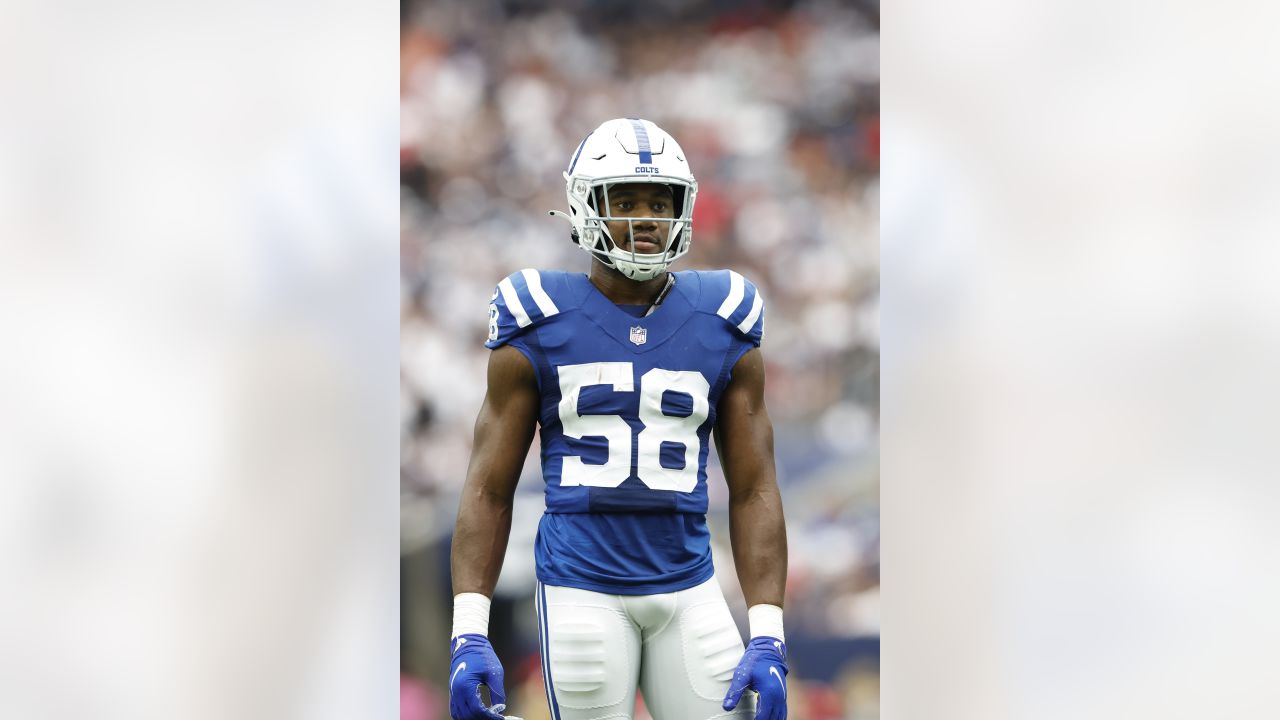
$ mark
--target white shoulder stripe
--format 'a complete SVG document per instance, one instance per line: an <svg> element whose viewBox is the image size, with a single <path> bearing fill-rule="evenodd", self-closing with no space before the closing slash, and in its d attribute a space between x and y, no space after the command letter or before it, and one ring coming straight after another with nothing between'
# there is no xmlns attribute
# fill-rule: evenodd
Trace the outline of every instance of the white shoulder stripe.
<svg viewBox="0 0 1280 720"><path fill-rule="evenodd" d="M549 317L559 313L558 309L550 297L543 288L540 281L540 274L537 270L531 269L523 269L521 272L528 286L529 291L538 307L544 316Z"/></svg>
<svg viewBox="0 0 1280 720"><path fill-rule="evenodd" d="M750 311L744 321L737 326L742 333L747 334L755 324L761 313L763 306L762 294L757 290Z"/></svg>
<svg viewBox="0 0 1280 720"><path fill-rule="evenodd" d="M735 312L742 301L745 290L743 277L735 271L730 270L730 293L717 311L718 315L727 320Z"/></svg>
<svg viewBox="0 0 1280 720"><path fill-rule="evenodd" d="M503 279L499 284L499 289L508 309L515 318L518 326L522 328L531 324L531 321L519 298L515 289L509 277Z"/></svg>

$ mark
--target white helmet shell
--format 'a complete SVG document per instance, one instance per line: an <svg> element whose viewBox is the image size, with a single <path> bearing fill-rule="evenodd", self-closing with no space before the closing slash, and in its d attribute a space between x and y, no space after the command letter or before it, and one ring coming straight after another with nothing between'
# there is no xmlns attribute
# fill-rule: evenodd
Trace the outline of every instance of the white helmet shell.
<svg viewBox="0 0 1280 720"><path fill-rule="evenodd" d="M584 139L575 152L564 175L574 241L608 267L613 267L632 280L642 281L654 278L688 251L691 241L693 208L698 188L683 151L674 138L651 121L639 119L622 118L606 121ZM615 217L609 214L607 195L611 186L626 183L653 183L669 185L673 194L674 218ZM671 227L661 253L641 254L618 248L604 221L632 221L654 220Z"/></svg>

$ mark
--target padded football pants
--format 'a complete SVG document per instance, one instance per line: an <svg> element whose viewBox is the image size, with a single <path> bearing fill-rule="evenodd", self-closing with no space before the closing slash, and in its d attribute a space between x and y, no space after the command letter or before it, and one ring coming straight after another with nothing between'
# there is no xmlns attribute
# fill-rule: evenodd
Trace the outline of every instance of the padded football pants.
<svg viewBox="0 0 1280 720"><path fill-rule="evenodd" d="M734 711L724 712L722 703L734 671L745 648L715 577L697 587L673 593L641 596L623 596L538 584L536 600L544 674L552 720L580 720L633 719L638 686L653 720L710 720L714 718L754 718L755 698L749 691Z"/></svg>

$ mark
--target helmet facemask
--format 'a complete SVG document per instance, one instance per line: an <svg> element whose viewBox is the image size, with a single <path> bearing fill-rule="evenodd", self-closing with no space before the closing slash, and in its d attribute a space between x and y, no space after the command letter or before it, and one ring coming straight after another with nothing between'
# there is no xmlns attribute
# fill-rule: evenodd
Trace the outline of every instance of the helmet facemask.
<svg viewBox="0 0 1280 720"><path fill-rule="evenodd" d="M626 176L595 178L589 181L579 178L570 180L566 173L571 216L578 244L607 266L616 269L631 280L644 281L657 276L673 262L688 252L692 235L692 209L696 195L696 182L676 177L650 176ZM673 217L629 216L613 216L609 195L614 186L641 183L663 184L671 189ZM608 230L607 222L626 222L628 240L633 238L636 223L654 223L657 227L661 248L660 252L648 254L635 252L634 245L624 250ZM662 230L665 226L667 230L664 238Z"/></svg>

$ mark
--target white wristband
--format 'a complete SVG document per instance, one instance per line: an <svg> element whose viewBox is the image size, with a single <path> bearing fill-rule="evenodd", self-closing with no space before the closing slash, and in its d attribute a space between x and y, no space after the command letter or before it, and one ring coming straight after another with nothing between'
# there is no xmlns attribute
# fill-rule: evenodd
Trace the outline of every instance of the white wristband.
<svg viewBox="0 0 1280 720"><path fill-rule="evenodd" d="M781 607L765 604L751 606L748 610L748 615L750 634L751 638L766 636L785 642L783 627L783 611Z"/></svg>
<svg viewBox="0 0 1280 720"><path fill-rule="evenodd" d="M487 637L491 599L479 593L460 593L454 597L452 639L465 634L479 634Z"/></svg>

